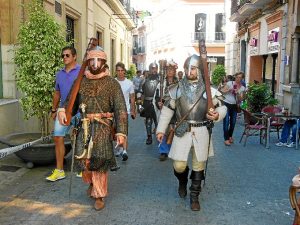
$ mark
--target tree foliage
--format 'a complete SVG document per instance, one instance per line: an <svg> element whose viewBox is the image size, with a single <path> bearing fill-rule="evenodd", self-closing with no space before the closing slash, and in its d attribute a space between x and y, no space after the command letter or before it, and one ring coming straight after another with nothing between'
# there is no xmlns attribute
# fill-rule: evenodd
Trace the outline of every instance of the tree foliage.
<svg viewBox="0 0 300 225"><path fill-rule="evenodd" d="M34 0L24 7L28 10L29 18L25 23L20 26L20 30L18 34L17 41L18 42L14 50L15 55L14 62L17 66L15 74L17 87L22 93L20 101L26 120L35 115L40 120L41 124L42 134L49 133L48 123L49 111L52 105L52 98L54 89L55 75L58 70L63 66L60 56L62 48L68 44L65 40L64 30L62 26L57 23L54 18L45 11L40 0Z"/></svg>
<svg viewBox="0 0 300 225"><path fill-rule="evenodd" d="M217 65L214 70L212 76L212 83L217 86L218 85L221 83L222 79L226 76L225 67L222 65Z"/></svg>
<svg viewBox="0 0 300 225"><path fill-rule="evenodd" d="M129 68L126 72L126 78L132 80L132 79L136 74L137 71L136 66L135 64L131 64L129 67Z"/></svg>

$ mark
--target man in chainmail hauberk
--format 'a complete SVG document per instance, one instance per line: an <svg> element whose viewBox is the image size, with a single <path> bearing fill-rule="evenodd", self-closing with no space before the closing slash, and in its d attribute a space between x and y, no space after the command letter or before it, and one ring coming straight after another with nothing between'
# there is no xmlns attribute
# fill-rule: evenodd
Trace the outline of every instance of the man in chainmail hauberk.
<svg viewBox="0 0 300 225"><path fill-rule="evenodd" d="M189 171L188 164L188 156L190 151L192 155L192 170L190 176L191 181L190 192L190 202L191 210L196 211L200 210L199 196L201 189L201 181L205 179L205 170L208 157L213 155L213 148L210 133L211 126L213 121L220 121L226 116L226 107L221 105L222 95L216 89L211 89L213 103L216 108L212 111L208 111L205 85L203 75L201 71L198 67L199 63L199 56L193 55L186 59L184 65L185 77L178 83L169 87L169 91L171 100L165 103L160 114L159 123L156 132L158 141L161 143L165 133L173 114L176 114L177 127L175 127L175 134L168 157L173 159L174 174L179 182L178 194L183 199L187 194L187 187Z"/></svg>
<svg viewBox="0 0 300 225"><path fill-rule="evenodd" d="M86 70L80 85L79 91L77 95L73 109L74 112L81 111L81 124L77 138L75 152L75 169L78 171L83 171L82 176L83 181L89 184L87 195L95 199L94 208L99 211L104 208L104 199L107 195L108 183L108 171L118 169L113 150L113 135L116 139L117 145L122 146L126 142L128 126L127 109L122 90L117 80L110 76L107 64L106 65L107 57L102 48L98 47L88 52L87 57L88 70ZM69 95L63 107L58 109L58 119L61 124L66 124L66 116L65 109L67 106L71 95ZM116 130L112 133L112 126L114 120Z"/></svg>
<svg viewBox="0 0 300 225"><path fill-rule="evenodd" d="M140 113L140 117L145 117L145 123L147 135L146 144L148 145L152 144L152 125L154 122L154 129L156 129L157 125L157 118L155 109L154 105L156 101L159 101L159 95L156 100L155 98L156 98L155 94L157 86L160 82L159 78L158 69L158 65L155 63L151 63L149 66L149 73L143 85L142 86L142 94L141 98L143 102L142 108L143 108Z"/></svg>

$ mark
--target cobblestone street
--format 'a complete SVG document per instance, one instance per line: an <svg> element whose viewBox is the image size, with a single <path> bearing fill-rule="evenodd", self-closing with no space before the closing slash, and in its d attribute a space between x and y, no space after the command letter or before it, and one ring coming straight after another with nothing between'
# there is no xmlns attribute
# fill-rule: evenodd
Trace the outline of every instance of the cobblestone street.
<svg viewBox="0 0 300 225"><path fill-rule="evenodd" d="M151 146L145 145L145 133L143 121L140 117L134 121L130 119L129 156L128 162L123 162L118 158L121 169L116 172L110 172L109 179L109 195L106 200L106 206L102 211L98 212L93 209L94 201L86 196L87 185L74 176L71 197L68 196L69 180L70 172L66 179L53 183L47 182L45 178L53 168L53 165L46 167L25 168L25 164L13 155L0 161L0 165L13 165L23 167L15 172L0 172L0 225L69 225L90 224L113 225L167 225L171 224L186 225L198 224L211 225L292 225L294 213L290 206L288 192L292 177L296 174L299 163L299 150L275 147L276 135L272 133L271 146L269 150L260 145L258 137L250 137L246 147L238 143L242 130L242 123L238 121L234 137L236 142L230 147L224 147L223 138L222 123L216 124L213 131L214 139L215 156L209 159L206 184L200 195L201 212L190 211L189 198L179 199L177 192L177 181L173 173L171 159L164 162L159 161L156 140Z"/></svg>

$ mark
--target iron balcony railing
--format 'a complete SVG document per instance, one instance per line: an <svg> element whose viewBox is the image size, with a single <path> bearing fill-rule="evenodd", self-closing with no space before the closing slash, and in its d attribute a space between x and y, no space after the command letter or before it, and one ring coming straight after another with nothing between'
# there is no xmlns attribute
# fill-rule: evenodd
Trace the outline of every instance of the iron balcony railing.
<svg viewBox="0 0 300 225"><path fill-rule="evenodd" d="M231 15L232 15L238 11L241 7L247 3L251 3L251 0L232 0L231 3L232 3L231 6Z"/></svg>
<svg viewBox="0 0 300 225"><path fill-rule="evenodd" d="M225 32L215 32L214 35L210 36L205 32L195 32L191 34L191 38L192 42L196 42L201 39L204 39L205 41L210 43L215 42L225 42L226 36Z"/></svg>
<svg viewBox="0 0 300 225"><path fill-rule="evenodd" d="M141 46L137 47L139 46L134 46L133 49L133 55L144 54L145 54L145 46Z"/></svg>
<svg viewBox="0 0 300 225"><path fill-rule="evenodd" d="M130 17L134 22L136 26L137 26L138 21L137 23L136 10L135 12L134 8L131 7L130 0L119 0L119 1L123 6L124 8L127 12Z"/></svg>
<svg viewBox="0 0 300 225"><path fill-rule="evenodd" d="M226 37L226 33L224 32L215 32L215 40L218 41L225 41Z"/></svg>
<svg viewBox="0 0 300 225"><path fill-rule="evenodd" d="M139 49L137 50L138 54L144 54L145 52L145 48L146 47L142 46L137 48Z"/></svg>

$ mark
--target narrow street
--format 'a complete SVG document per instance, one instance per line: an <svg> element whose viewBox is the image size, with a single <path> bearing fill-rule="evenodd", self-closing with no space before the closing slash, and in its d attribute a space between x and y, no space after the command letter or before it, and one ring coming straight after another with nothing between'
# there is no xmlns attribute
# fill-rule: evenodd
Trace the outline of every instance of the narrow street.
<svg viewBox="0 0 300 225"><path fill-rule="evenodd" d="M139 117L134 121L130 119L129 158L126 163L118 159L121 169L116 172L110 172L109 181L109 195L106 200L106 207L99 213L92 208L94 201L86 196L87 185L83 184L79 178L73 177L71 198L68 197L69 179L69 172L67 178L58 182L50 183L44 180L54 166L40 167L29 169L25 168L25 164L13 155L0 161L0 165L18 165L23 167L15 172L0 172L0 225L77 225L82 224L125 225L197 225L288 225L292 224L294 213L290 206L288 192L292 177L296 174L299 163L299 150L275 147L276 135L272 133L271 146L269 150L260 145L258 137L250 137L245 148L238 142L243 128L240 120L237 124L235 134L235 143L230 147L225 147L223 141L222 123L216 124L213 132L214 138L215 156L209 159L206 184L200 195L201 212L191 212L189 205L189 198L179 199L177 192L177 180L173 174L172 163L169 159L163 163L158 160L157 144L156 140L151 146L145 145L145 134L143 120Z"/></svg>

